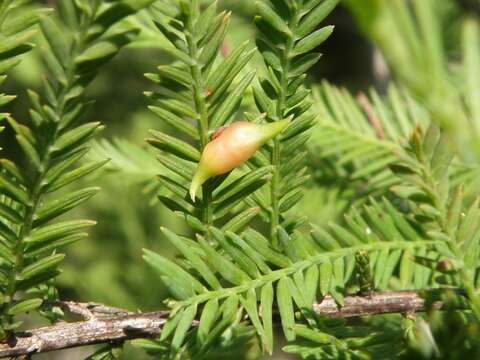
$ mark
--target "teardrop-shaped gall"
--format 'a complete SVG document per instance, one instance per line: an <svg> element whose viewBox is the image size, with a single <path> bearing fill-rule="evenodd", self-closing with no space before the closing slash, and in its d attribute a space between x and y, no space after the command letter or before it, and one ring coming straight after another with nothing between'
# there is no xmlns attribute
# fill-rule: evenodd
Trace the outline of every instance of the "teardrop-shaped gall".
<svg viewBox="0 0 480 360"><path fill-rule="evenodd" d="M194 202L195 196L198 189L205 181L212 177L227 173L240 165L252 157L256 151L268 141L273 138L284 130L290 121L289 119L283 120L266 124L256 124L244 121L235 122L227 127L222 129L213 140L206 145L203 152L197 169L192 181L190 188L190 196Z"/></svg>

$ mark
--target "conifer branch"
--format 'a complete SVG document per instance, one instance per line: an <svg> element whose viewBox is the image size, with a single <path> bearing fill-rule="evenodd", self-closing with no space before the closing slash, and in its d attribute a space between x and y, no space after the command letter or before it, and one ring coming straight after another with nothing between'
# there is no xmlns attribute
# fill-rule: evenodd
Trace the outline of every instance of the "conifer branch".
<svg viewBox="0 0 480 360"><path fill-rule="evenodd" d="M188 12L185 23L186 23L186 31L185 35L189 54L192 60L190 67L191 76L193 81L192 91L193 93L195 110L199 117L198 122L198 126L200 150L203 151L203 150L209 141L209 124L207 106L205 98L205 80L202 74L202 68L198 61L201 53L197 46L195 39L197 35L193 23L195 20L193 17L191 12ZM212 206L211 208L212 195L209 183L203 185L203 199L202 220L204 224L208 226L211 225L212 219ZM196 1L192 3L193 11L198 14L199 12L199 5ZM209 232L207 232L208 237Z"/></svg>
<svg viewBox="0 0 480 360"><path fill-rule="evenodd" d="M54 309L39 307L57 299L57 293L52 281L59 273L57 266L65 257L57 250L62 246L85 238L86 233L80 231L96 223L88 220L60 221L56 219L90 198L98 192L99 188L86 188L76 191L59 193L57 191L89 174L105 164L105 160L78 165L79 161L88 150L86 143L102 128L98 122L79 124L80 117L84 114L91 103L84 96L85 89L95 77L100 66L110 59L139 32L135 28L113 34L108 31L122 19L149 5L151 0L128 2L128 0L105 6L96 1L78 3L68 0L63 0L56 9L57 15L41 19L40 24L42 36L41 54L46 70L42 95L30 90L29 95L32 107L30 111L30 122L17 122L11 115L5 115L16 136L18 144L24 155L23 162L1 159L2 171L0 175L1 206L4 211L0 215L0 238L3 248L0 257L4 266L1 272L0 291L2 302L0 309L0 337L3 338L20 326L17 315L39 309L51 321L58 319L59 313ZM27 21L31 25L37 21Z"/></svg>
<svg viewBox="0 0 480 360"><path fill-rule="evenodd" d="M329 26L314 31L320 23L337 4L338 0L326 0L306 3L298 3L293 1L277 2L258 1L255 22L259 31L257 46L263 57L267 70L265 77L260 79L259 84L254 89L254 96L259 111L264 114L269 122L291 119L291 123L282 136L275 138L269 156L269 160L274 169L270 183L269 215L270 239L274 248L278 248L280 244L280 229L288 224L285 213L302 199L301 185L309 178L304 176L303 156L298 157L299 152L309 137L309 129L314 125L316 117L308 111L311 105L307 95L311 92L303 85L307 72L321 57L320 53L311 52L327 39L333 31L333 27ZM298 179L304 177L293 186L287 180L296 170ZM295 226L290 226L288 233L293 233ZM285 166L286 161L291 166Z"/></svg>
<svg viewBox="0 0 480 360"><path fill-rule="evenodd" d="M144 313L134 313L100 304L68 302L60 302L59 306L75 314L79 314L87 320L70 323L61 322L54 325L17 333L4 342L0 344L0 358L34 354L81 346L103 343L111 343L140 338L153 338L159 335L169 316L169 311L160 311ZM437 298L442 294L452 291L458 294L463 292L458 289L443 290L437 289L426 290L390 291L373 293L369 296L346 296L344 306L340 309L332 297L328 296L313 306L315 313L333 318L344 318L394 313L405 313L420 312L429 308L442 309L445 305L440 301L435 301L430 306L425 298ZM191 326L196 326L198 321L194 320Z"/></svg>

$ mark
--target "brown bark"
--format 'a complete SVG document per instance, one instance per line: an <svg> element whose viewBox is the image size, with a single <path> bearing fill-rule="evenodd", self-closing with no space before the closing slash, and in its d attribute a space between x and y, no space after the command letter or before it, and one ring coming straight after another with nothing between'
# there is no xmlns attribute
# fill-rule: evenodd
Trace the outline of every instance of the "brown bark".
<svg viewBox="0 0 480 360"><path fill-rule="evenodd" d="M25 355L101 343L121 342L129 339L140 338L152 338L159 334L168 317L168 312L164 311L143 313L134 313L100 304L87 303L63 302L59 304L64 310L81 316L85 320L71 323L62 322L54 325L17 333L6 341L0 344L0 358ZM417 291L391 291L389 292L377 292L367 296L351 296L345 297L344 306L340 309L330 296L325 297L321 302L314 304L313 310L317 313L330 317L354 317L379 314L394 313L409 313L425 310L426 302ZM438 309L442 309L442 303L437 301L432 305ZM439 290L431 290L430 293L438 294Z"/></svg>

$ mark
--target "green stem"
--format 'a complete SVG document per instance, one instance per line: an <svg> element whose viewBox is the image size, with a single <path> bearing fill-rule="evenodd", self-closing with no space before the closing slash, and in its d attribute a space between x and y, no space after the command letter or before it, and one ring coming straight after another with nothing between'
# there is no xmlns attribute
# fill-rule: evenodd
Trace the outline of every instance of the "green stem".
<svg viewBox="0 0 480 360"><path fill-rule="evenodd" d="M434 240L430 241L420 240L418 241L397 241L393 242L389 241L378 243L363 244L347 248L343 248L315 255L307 259L292 264L279 270L275 270L237 286L210 291L197 295L186 300L177 302L175 306L182 307L186 307L195 304L200 304L212 299L219 299L241 294L253 289L259 288L268 283L272 283L296 273L299 273L312 266L317 266L324 263L332 261L332 259L354 255L360 251L364 251L368 252L378 250L379 245L385 249L394 250L398 249L405 250L439 245L443 242Z"/></svg>
<svg viewBox="0 0 480 360"><path fill-rule="evenodd" d="M20 229L17 242L13 250L15 262L8 276L8 286L5 292L5 297L6 301L5 305L2 309L2 318L6 319L11 324L13 321L13 317L8 314L9 311L13 303L16 291L17 279L23 268L24 256L23 258L24 250L24 240L29 236L31 232L36 211L42 197L41 190L41 186L44 176L44 171L40 170L37 174L30 196L31 201L31 205L27 208L23 224Z"/></svg>
<svg viewBox="0 0 480 360"><path fill-rule="evenodd" d="M195 30L193 24L194 20L190 13L186 21L186 39L188 47L189 55L191 59L190 69L193 82L193 91L195 110L198 115L198 128L200 140L200 147L201 153L209 141L209 126L207 106L205 98L205 86L201 67L198 60L200 54L195 39ZM210 182L207 182L202 185L203 200L202 213L202 221L207 227L212 224L213 218L211 205L212 199L212 190L210 186ZM198 3L194 0L195 13L198 13ZM207 232L207 237L210 237L209 232Z"/></svg>
<svg viewBox="0 0 480 360"><path fill-rule="evenodd" d="M280 174L281 156L281 141L277 136L274 140L273 148L271 156L271 162L274 167L271 183L270 193L271 195L270 232L271 241L274 248L278 248L279 244L278 233L278 226L280 222L279 197L280 199L280 182L281 178ZM278 99L277 98L276 115L278 121L283 119L286 110L285 105L287 97L289 74L291 65L290 58L294 45L293 35L290 35L287 40L285 49L282 55L281 64L282 70L280 76L280 86L281 86ZM291 34L293 34L298 22L298 14L296 11L292 18L291 27L292 31Z"/></svg>

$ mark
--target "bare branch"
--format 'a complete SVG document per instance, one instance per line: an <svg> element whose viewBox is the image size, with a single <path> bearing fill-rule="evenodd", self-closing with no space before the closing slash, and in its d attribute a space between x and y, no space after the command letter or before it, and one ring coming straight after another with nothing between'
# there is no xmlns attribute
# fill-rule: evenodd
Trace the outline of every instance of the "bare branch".
<svg viewBox="0 0 480 360"><path fill-rule="evenodd" d="M99 317L114 316L129 315L133 313L124 309L113 307L98 303L91 302L87 303L69 302L59 302L54 305L58 306L63 310L80 316L86 320L90 320Z"/></svg>
<svg viewBox="0 0 480 360"><path fill-rule="evenodd" d="M350 296L345 298L343 307L339 308L334 300L331 296L327 296L321 303L314 304L313 310L317 313L329 317L355 317L391 313L405 313L421 311L425 309L426 300L420 296L418 291L400 291L396 292L383 292L373 293L368 296ZM441 309L443 304L439 301L433 303L433 307L437 309ZM430 291L435 293L435 290Z"/></svg>
<svg viewBox="0 0 480 360"><path fill-rule="evenodd" d="M94 317L88 320L72 323L68 323L62 322L51 326L39 328L34 330L21 332L9 338L8 341L0 344L0 357L11 357L81 346L102 343L119 342L130 339L139 338L150 338L158 335L168 316L168 312L152 312L148 313L141 313L100 318Z"/></svg>
<svg viewBox="0 0 480 360"><path fill-rule="evenodd" d="M125 310L94 303L63 302L58 305L72 313L80 315L87 320L71 323L62 322L54 325L17 333L6 341L0 344L0 358L18 356L101 343L121 342L126 340L138 338L152 338L158 336L169 315L168 311L164 311L144 313L133 313ZM320 302L315 304L313 309L316 313L331 317L354 317L379 314L394 313L406 313L417 312L425 310L426 300L421 296L419 291L391 291L387 292L377 292L367 296L347 296L341 309L337 305L332 297L327 296ZM436 301L433 306L438 309L442 308L443 304ZM429 290L425 293L437 294L443 290ZM196 326L196 321L192 326Z"/></svg>

